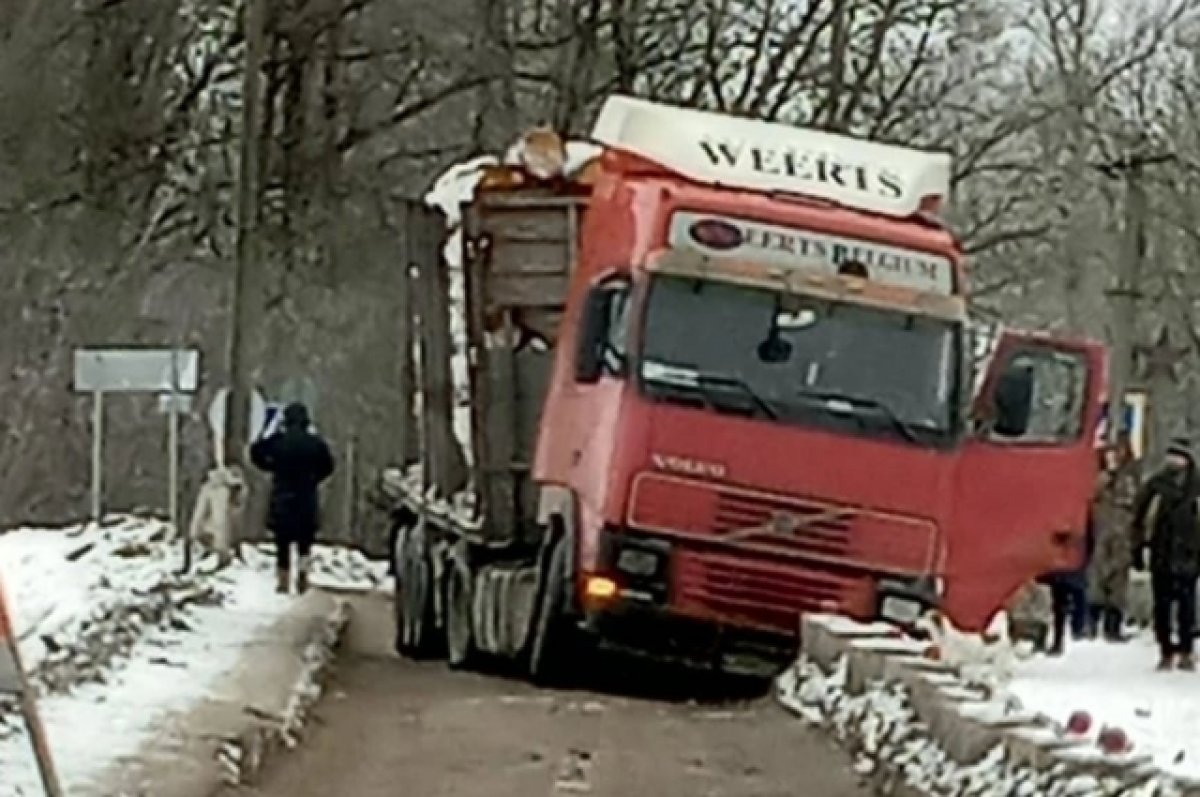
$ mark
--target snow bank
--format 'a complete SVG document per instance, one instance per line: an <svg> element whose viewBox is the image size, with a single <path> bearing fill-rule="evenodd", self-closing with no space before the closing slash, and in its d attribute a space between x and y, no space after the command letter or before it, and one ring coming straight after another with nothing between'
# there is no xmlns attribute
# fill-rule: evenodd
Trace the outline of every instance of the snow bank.
<svg viewBox="0 0 1200 797"><path fill-rule="evenodd" d="M248 549L246 560L218 570L215 558L202 559L191 574L180 574L181 552L158 520L125 519L107 529L90 526L61 530L22 530L0 535L0 566L25 664L40 695L40 710L67 793L85 789L114 761L137 752L163 717L183 712L216 692L224 677L238 664L247 646L288 610L294 598L274 594L270 549ZM41 794L21 719L12 704L0 705L0 797ZM368 561L356 552L318 547L313 556L313 583L343 589L386 589L386 564Z"/></svg>
<svg viewBox="0 0 1200 797"><path fill-rule="evenodd" d="M1071 645L1062 658L1037 658L1020 664L1010 690L1023 702L1063 723L1076 710L1090 713L1096 728L1108 725L1122 728L1134 742L1139 751L1150 754L1158 766L1166 772L1191 779L1200 779L1200 686L1197 674L1153 672L1158 656L1157 649L1150 638L1140 637L1129 643L1120 645L1100 642L1082 642Z"/></svg>
<svg viewBox="0 0 1200 797"><path fill-rule="evenodd" d="M900 783L930 797L1015 797L1165 797L1176 793L1172 785L1152 780L1133 786L1116 780L1066 774L1060 767L1043 772L1013 763L999 746L973 765L959 766L934 743L917 720L904 689L897 685L877 686L856 697L845 692L847 669L844 658L828 675L805 657L781 676L776 687L779 701L804 721L830 729L852 751L856 772L873 780L878 793L890 794Z"/></svg>

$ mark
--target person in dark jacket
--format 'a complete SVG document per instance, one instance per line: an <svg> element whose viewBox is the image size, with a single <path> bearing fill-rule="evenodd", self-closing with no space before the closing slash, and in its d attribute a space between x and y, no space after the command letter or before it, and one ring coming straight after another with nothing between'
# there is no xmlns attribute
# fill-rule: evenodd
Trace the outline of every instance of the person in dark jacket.
<svg viewBox="0 0 1200 797"><path fill-rule="evenodd" d="M1060 656L1064 653L1068 623L1073 638L1080 639L1089 634L1090 607L1087 600L1088 572L1096 546L1096 528L1094 514L1089 506L1084 542L1085 546L1083 559L1076 569L1052 572L1039 578L1038 582L1050 588L1052 624L1050 644L1046 651L1049 656Z"/></svg>
<svg viewBox="0 0 1200 797"><path fill-rule="evenodd" d="M276 546L277 578L277 592L288 593L291 579L291 546L296 545L298 557L296 585L299 593L307 591L309 555L319 529L320 514L318 488L334 471L333 458L327 443L310 429L311 424L308 411L302 404L294 403L284 409L282 426L279 431L255 442L251 448L251 458L255 466L272 476L272 486L266 527L273 533Z"/></svg>
<svg viewBox="0 0 1200 797"><path fill-rule="evenodd" d="M1134 566L1139 570L1146 570L1148 553L1154 609L1154 627L1161 654L1159 669L1195 670L1194 637L1197 580L1200 575L1200 520L1197 513L1197 503L1200 499L1200 485L1194 456L1187 441L1178 440L1169 445L1165 467L1146 483L1136 500L1133 523Z"/></svg>
<svg viewBox="0 0 1200 797"><path fill-rule="evenodd" d="M1095 547L1095 527L1093 515L1089 511L1085 541L1085 554L1082 563L1074 570L1052 573L1040 580L1051 590L1053 627L1051 644L1047 652L1052 656L1061 656L1065 649L1065 640L1068 623L1073 637L1078 640L1086 635L1089 617L1089 607L1087 599L1088 569Z"/></svg>

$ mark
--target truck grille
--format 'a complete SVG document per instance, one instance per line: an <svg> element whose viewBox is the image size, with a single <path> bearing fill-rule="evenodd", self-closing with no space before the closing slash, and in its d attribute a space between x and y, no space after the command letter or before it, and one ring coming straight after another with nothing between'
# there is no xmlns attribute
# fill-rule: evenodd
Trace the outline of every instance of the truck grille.
<svg viewBox="0 0 1200 797"><path fill-rule="evenodd" d="M868 580L831 572L795 568L784 563L760 561L738 557L684 549L678 550L673 562L673 606L687 615L712 618L725 622L735 622L790 635L797 632L801 613L837 608L854 613L866 612L871 598L871 588Z"/></svg>
<svg viewBox="0 0 1200 797"><path fill-rule="evenodd" d="M627 518L628 526L669 536L689 536L699 543L709 540L730 543L772 556L804 558L815 564L866 571L923 574L934 570L938 557L937 527L927 520L861 508L834 505L787 496L774 495L671 476L650 473L640 475L634 482Z"/></svg>

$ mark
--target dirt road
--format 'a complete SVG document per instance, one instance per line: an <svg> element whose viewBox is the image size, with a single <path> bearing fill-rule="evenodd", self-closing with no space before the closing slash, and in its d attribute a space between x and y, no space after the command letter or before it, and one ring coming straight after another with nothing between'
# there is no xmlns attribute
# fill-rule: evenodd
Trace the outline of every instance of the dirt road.
<svg viewBox="0 0 1200 797"><path fill-rule="evenodd" d="M241 789L228 795L275 797L394 797L521 797L586 793L598 797L795 797L859 797L868 793L857 786L842 754L765 699L712 698L697 702L678 699L683 693L703 693L707 687L674 678L660 683L657 699L619 695L626 675L619 668L597 676L601 692L545 692L503 677L452 673L442 665L357 656L341 664L303 746L270 770L262 787Z"/></svg>

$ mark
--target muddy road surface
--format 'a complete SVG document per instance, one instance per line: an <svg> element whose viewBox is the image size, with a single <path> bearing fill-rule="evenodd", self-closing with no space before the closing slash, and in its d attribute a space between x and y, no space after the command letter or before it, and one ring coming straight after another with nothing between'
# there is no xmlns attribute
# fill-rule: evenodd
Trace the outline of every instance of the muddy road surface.
<svg viewBox="0 0 1200 797"><path fill-rule="evenodd" d="M258 786L229 791L224 797L395 797L520 797L588 794L600 797L860 797L868 794L850 771L846 757L816 731L804 727L763 695L763 686L729 683L618 660L599 662L579 691L543 691L503 675L455 673L438 663L413 663L354 646L341 660L301 747L274 762Z"/></svg>

